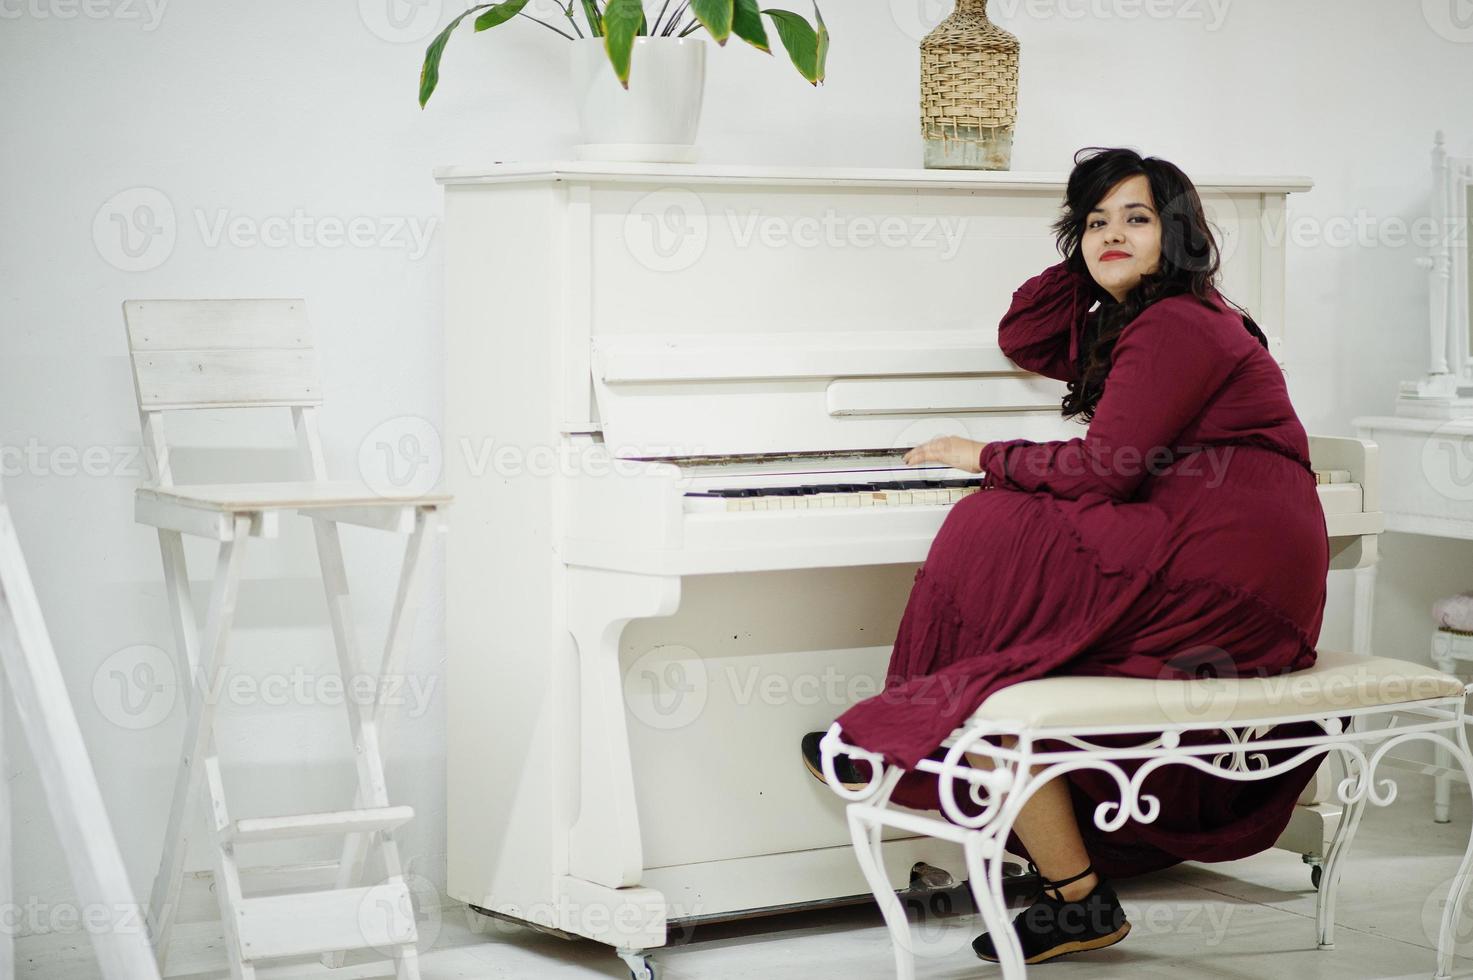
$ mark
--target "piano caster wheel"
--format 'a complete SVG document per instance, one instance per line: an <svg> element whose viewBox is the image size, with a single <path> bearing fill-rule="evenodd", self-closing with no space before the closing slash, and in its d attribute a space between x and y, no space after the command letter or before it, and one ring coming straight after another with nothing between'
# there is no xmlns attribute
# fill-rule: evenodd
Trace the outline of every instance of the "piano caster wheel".
<svg viewBox="0 0 1473 980"><path fill-rule="evenodd" d="M1320 888L1323 870L1323 859L1321 855L1315 854L1306 854L1301 857L1304 863L1310 865L1310 874L1312 886L1317 890Z"/></svg>
<svg viewBox="0 0 1473 980"><path fill-rule="evenodd" d="M640 951L626 950L618 950L618 955L629 966L631 980L658 980L659 976L655 962L649 954Z"/></svg>

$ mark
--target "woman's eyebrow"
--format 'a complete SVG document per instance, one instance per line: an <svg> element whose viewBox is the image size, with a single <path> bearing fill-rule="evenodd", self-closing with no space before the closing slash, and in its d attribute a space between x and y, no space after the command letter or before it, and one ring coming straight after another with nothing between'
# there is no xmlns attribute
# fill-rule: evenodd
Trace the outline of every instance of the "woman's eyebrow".
<svg viewBox="0 0 1473 980"><path fill-rule="evenodd" d="M1123 205L1122 209L1139 208L1143 208L1147 210L1151 210L1149 205L1139 202L1133 202ZM1100 213L1104 213L1104 209L1096 207L1090 210L1089 214Z"/></svg>

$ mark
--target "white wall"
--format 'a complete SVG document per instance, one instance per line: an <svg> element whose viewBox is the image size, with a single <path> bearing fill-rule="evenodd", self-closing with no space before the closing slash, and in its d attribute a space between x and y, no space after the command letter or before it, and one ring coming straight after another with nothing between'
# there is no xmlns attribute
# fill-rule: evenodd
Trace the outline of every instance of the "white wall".
<svg viewBox="0 0 1473 980"><path fill-rule="evenodd" d="M172 650L154 533L132 522L138 436L119 305L125 297L306 296L325 368L330 468L352 476L365 440L371 475L383 466L368 437L383 423L404 416L438 419L442 247L432 166L567 156L575 122L564 90L566 41L526 21L477 36L466 27L450 44L440 90L425 112L416 105L417 75L424 44L457 7L453 0L417 0L419 20L397 29L388 14L415 15L409 0L0 0L0 445L6 447L6 490L130 871L145 894L156 866L183 715L163 651ZM1418 376L1426 311L1418 249L1387 235L1388 223L1426 214L1427 153L1436 128L1448 129L1450 150L1473 153L1473 29L1436 28L1438 2L1347 3L1337 0L993 0L993 15L1023 40L1016 170L1068 170L1075 149L1088 144L1129 145L1173 160L1191 174L1308 174L1315 190L1290 199L1304 242L1288 249L1288 361L1298 410L1313 433L1350 434L1349 418L1389 410L1398 380ZM828 84L808 87L779 53L775 63L737 43L713 53L703 134L704 159L721 162L918 166L918 40L950 5L920 0L830 0L824 8L833 36ZM316 704L264 705L246 690L225 707L221 741L229 785L259 813L338 804L346 788L348 743L338 714ZM280 548L252 546L232 660L249 676L332 670L309 536L288 521ZM444 883L443 639L439 585L415 635L410 670L430 689L388 738L394 798L413 804L412 870ZM1388 651L1426 659L1426 608L1437 595L1473 585L1469 548L1389 535L1381 580L1395 615L1383 618L1376 639ZM47 909L70 895L28 752L7 762L17 805L18 895ZM369 532L344 532L364 637L380 637L397 567L398 542ZM288 459L267 449L237 458L197 453L182 460L184 479L219 479L231 464L258 475ZM1323 642L1348 642L1349 583L1336 579ZM122 249L117 217L168 231L135 258ZM332 223L362 219L375 231L375 244L325 244ZM233 440L239 430L222 419L196 418L186 442ZM286 243L263 243L248 236L275 218L302 216ZM1331 244L1335 224L1365 216L1369 241ZM190 550L199 583L210 569L208 549ZM421 251L400 227L430 230ZM274 420L276 445L289 445L285 418ZM91 449L89 472L77 473L77 454Z"/></svg>

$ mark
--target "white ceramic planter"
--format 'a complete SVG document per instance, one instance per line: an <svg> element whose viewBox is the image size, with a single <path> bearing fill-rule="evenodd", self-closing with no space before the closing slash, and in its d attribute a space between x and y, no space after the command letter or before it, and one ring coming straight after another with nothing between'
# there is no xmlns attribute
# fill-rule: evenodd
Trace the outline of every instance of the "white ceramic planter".
<svg viewBox="0 0 1473 980"><path fill-rule="evenodd" d="M707 42L706 38L640 37L635 40L628 91L621 86L605 53L602 37L574 40L571 68L573 94L579 117L581 143L575 147L576 158L619 161L694 162L697 154L696 141L704 94Z"/></svg>

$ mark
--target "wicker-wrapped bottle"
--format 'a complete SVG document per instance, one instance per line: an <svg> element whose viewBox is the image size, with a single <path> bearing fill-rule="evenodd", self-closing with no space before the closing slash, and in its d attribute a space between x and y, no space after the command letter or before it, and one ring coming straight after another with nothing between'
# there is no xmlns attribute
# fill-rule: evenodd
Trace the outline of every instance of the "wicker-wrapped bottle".
<svg viewBox="0 0 1473 980"><path fill-rule="evenodd" d="M926 168L942 169L1009 170L1017 105L1019 42L1014 35L994 25L987 16L987 0L957 0L954 12L925 37L921 44L922 97L921 109Z"/></svg>

